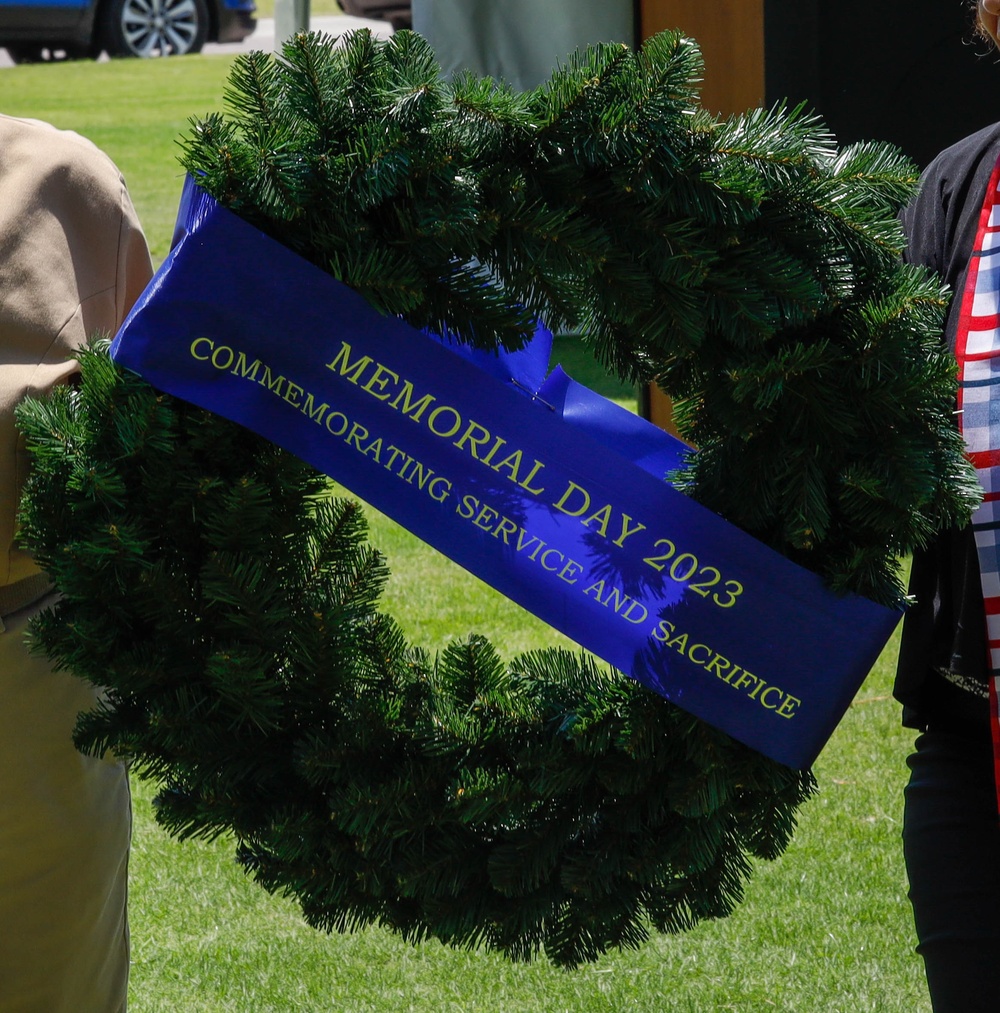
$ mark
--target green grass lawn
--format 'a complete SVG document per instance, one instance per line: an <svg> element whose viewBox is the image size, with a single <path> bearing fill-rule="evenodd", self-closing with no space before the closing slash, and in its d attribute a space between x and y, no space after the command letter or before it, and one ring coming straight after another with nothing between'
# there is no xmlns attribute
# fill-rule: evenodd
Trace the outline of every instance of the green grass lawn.
<svg viewBox="0 0 1000 1013"><path fill-rule="evenodd" d="M913 736L899 727L899 709L890 696L896 645L892 641L815 767L821 794L803 809L796 838L780 861L759 864L744 903L732 917L677 937L656 937L639 951L616 954L577 972L561 972L543 963L513 966L489 954L452 951L432 943L412 948L378 929L329 938L304 926L292 902L268 896L244 877L233 859L231 841L177 843L153 822L150 786L135 784L135 823L130 892L133 956L131 1013L265 1013L269 1011L420 1011L424 1013L596 1013L606 1011L717 1011L809 1013L925 1013L929 1008L913 943L899 837L905 757ZM199 56L180 59L25 67L0 72L0 112L41 118L78 130L105 148L124 170L157 260L166 254L180 182L174 143L189 117L219 108L228 58ZM560 641L556 634L373 512L373 541L386 551L394 571L383 606L398 617L413 640L432 650L472 631L484 632L507 654ZM567 341L557 351L575 377L621 400L632 393L604 376Z"/></svg>

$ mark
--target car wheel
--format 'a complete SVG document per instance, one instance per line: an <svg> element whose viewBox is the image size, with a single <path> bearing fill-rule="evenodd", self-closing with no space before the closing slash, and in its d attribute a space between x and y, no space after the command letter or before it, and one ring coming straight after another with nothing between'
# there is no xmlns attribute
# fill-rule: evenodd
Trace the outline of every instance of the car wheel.
<svg viewBox="0 0 1000 1013"><path fill-rule="evenodd" d="M102 33L103 46L111 56L135 56L142 57L176 55L200 52L206 40L209 18L205 0L108 0L102 11Z"/></svg>
<svg viewBox="0 0 1000 1013"><path fill-rule="evenodd" d="M10 58L15 64L22 64L48 62L57 62L89 58L99 55L82 46L53 47L40 45L25 44L5 47Z"/></svg>

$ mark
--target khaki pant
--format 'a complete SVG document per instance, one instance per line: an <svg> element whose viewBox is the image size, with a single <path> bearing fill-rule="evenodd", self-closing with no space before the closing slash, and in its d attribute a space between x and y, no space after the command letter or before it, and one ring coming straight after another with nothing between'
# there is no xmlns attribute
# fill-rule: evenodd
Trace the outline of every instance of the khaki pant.
<svg viewBox="0 0 1000 1013"><path fill-rule="evenodd" d="M125 1009L128 972L127 867L132 809L126 772L122 763L85 757L76 750L70 737L77 712L91 706L95 693L88 684L64 672L53 672L44 656L29 655L23 640L25 624L33 608L5 618L6 631L0 634L0 1013L120 1013Z"/></svg>

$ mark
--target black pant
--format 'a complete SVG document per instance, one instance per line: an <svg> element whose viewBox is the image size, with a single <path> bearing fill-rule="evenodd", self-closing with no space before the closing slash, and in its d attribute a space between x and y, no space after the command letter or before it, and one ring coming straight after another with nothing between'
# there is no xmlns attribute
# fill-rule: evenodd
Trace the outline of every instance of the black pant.
<svg viewBox="0 0 1000 1013"><path fill-rule="evenodd" d="M931 728L917 739L915 751L908 761L912 774L905 792L903 836L905 858L918 941L917 952L923 957L934 1013L996 1013L1000 1008L1000 824L993 773L992 747L988 732L961 733Z"/></svg>

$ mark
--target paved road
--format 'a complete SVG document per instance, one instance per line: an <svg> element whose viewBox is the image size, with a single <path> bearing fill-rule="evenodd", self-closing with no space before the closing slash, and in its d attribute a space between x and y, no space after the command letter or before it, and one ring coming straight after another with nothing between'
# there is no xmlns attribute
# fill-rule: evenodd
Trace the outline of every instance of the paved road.
<svg viewBox="0 0 1000 1013"><path fill-rule="evenodd" d="M358 28L367 27L382 38L392 34L392 29L388 22L363 19L344 15L311 18L310 27L314 30L321 31L334 35L339 35ZM216 44L210 43L205 45L203 53L233 53L254 50L274 50L274 19L260 19L254 32L241 43ZM0 48L0 69L14 67L5 49ZM102 55L101 59L106 60L108 56Z"/></svg>
<svg viewBox="0 0 1000 1013"><path fill-rule="evenodd" d="M311 30L320 31L333 35L339 35L358 28L367 27L380 37L387 37L392 34L392 28L387 21L369 20L343 15L343 16L312 17L310 25ZM253 34L239 44L205 44L204 53L216 53L237 52L253 50L273 50L275 26L274 19L260 19Z"/></svg>

